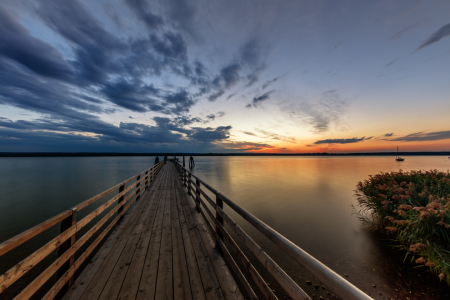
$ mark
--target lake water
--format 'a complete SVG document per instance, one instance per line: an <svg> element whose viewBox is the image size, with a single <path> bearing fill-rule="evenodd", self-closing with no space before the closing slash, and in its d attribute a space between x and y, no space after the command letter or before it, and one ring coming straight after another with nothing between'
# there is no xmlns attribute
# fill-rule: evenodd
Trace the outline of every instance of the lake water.
<svg viewBox="0 0 450 300"><path fill-rule="evenodd" d="M212 186L341 275L348 274L347 279L376 299L448 299L450 289L424 268L412 268L414 264L402 263L404 252L393 250L390 242L364 228L352 211L351 205L356 203L354 192L357 183L380 171L435 169L446 171L450 169L450 159L442 156L407 156L404 162L396 162L393 157L369 156L319 157L266 157L228 156L224 157L194 157L196 165L193 172ZM153 165L154 157L62 157L58 158L0 158L0 242L5 240L116 184ZM225 209L284 270L310 294L332 298L322 289L314 291L313 287L305 285L305 280L318 281L237 215ZM0 271L4 272L7 264L3 262Z"/></svg>

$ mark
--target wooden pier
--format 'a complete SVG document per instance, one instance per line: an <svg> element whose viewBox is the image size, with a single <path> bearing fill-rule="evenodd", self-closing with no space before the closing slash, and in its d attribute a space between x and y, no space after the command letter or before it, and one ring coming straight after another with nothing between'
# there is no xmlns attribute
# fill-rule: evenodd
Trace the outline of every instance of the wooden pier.
<svg viewBox="0 0 450 300"><path fill-rule="evenodd" d="M293 243L185 168L183 156L183 166L175 161L163 161L91 198L0 244L0 257L50 228L60 226L60 233L0 276L0 295L13 284L21 287L13 299L43 298L87 299L279 299L274 291L251 262L257 259L286 294L283 298L300 299L311 299L245 231L224 212L224 205L238 214L294 260L302 265L343 300L367 300L371 298ZM38 275L31 279L21 277L31 270L44 259L58 251L57 258L40 269ZM233 231L234 235L246 249L244 253L227 230ZM84 209L88 210L84 217L77 221L77 213Z"/></svg>
<svg viewBox="0 0 450 300"><path fill-rule="evenodd" d="M121 223L112 233L102 247L66 294L64 299L243 299L241 294L222 257L214 246L214 242L201 219L200 215L186 195L172 163L168 163L162 169L144 197L127 213Z"/></svg>

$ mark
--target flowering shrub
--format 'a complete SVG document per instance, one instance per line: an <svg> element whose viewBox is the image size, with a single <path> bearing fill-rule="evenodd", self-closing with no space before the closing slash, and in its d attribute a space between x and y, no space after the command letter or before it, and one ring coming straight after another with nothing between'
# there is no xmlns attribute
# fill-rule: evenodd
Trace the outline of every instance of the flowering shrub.
<svg viewBox="0 0 450 300"><path fill-rule="evenodd" d="M372 225L393 237L407 252L405 259L410 255L412 260L419 265L428 267L439 276L440 280L446 280L450 285L450 172L431 171L391 172L376 174L363 182L359 182L355 191L360 208L358 212L361 220ZM366 214L370 214L372 218L368 218Z"/></svg>

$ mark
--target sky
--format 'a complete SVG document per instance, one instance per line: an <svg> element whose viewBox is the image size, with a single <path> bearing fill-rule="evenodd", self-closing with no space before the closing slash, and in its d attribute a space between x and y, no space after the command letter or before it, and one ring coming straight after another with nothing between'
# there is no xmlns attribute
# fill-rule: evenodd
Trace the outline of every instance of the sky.
<svg viewBox="0 0 450 300"><path fill-rule="evenodd" d="M46 1L2 0L0 4L0 152L184 152L207 153L250 152L285 153L395 151L398 145L401 151L450 151L450 1L394 1L326 0L322 1L284 0L180 0Z"/></svg>

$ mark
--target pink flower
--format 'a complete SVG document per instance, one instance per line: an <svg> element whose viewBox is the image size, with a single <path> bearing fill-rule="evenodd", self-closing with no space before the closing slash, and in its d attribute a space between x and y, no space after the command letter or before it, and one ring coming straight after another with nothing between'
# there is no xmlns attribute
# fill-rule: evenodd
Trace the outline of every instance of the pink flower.
<svg viewBox="0 0 450 300"><path fill-rule="evenodd" d="M425 265L425 266L434 267L435 267L435 263L431 262L427 262Z"/></svg>
<svg viewBox="0 0 450 300"><path fill-rule="evenodd" d="M407 210L411 210L412 208L412 206L410 205L401 204L398 208L399 209Z"/></svg>
<svg viewBox="0 0 450 300"><path fill-rule="evenodd" d="M416 264L423 264L427 263L427 260L423 257L421 257L415 260Z"/></svg>
<svg viewBox="0 0 450 300"><path fill-rule="evenodd" d="M421 243L415 243L417 244L412 244L410 247L409 251L411 252L415 252L419 249L425 248L426 246L425 244Z"/></svg>
<svg viewBox="0 0 450 300"><path fill-rule="evenodd" d="M430 216L430 213L425 211L421 211L420 216L419 216L421 220L425 220L426 218Z"/></svg>
<svg viewBox="0 0 450 300"><path fill-rule="evenodd" d="M444 273L440 273L439 276L440 281L444 280L446 276Z"/></svg>
<svg viewBox="0 0 450 300"><path fill-rule="evenodd" d="M424 207L414 207L413 210L420 211L426 211L426 208Z"/></svg>
<svg viewBox="0 0 450 300"><path fill-rule="evenodd" d="M403 210L397 210L397 212L399 215L404 217L406 214Z"/></svg>
<svg viewBox="0 0 450 300"><path fill-rule="evenodd" d="M409 221L405 220L394 220L396 221L392 221L397 224L402 225L409 223Z"/></svg>

